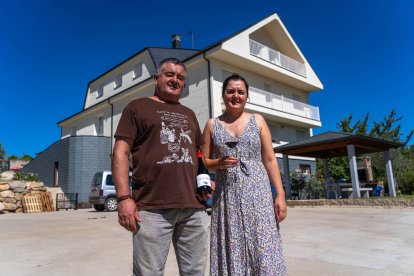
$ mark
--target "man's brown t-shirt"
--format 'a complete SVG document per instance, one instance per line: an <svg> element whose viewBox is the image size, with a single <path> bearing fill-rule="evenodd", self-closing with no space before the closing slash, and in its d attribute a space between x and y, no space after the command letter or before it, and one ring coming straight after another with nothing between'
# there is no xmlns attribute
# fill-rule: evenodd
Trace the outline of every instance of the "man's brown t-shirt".
<svg viewBox="0 0 414 276"><path fill-rule="evenodd" d="M142 98L130 102L124 109L115 135L116 139L121 139L127 142L131 147L133 159L133 188L132 195L140 210L175 208L205 208L195 197L196 190L195 185L197 167L198 163L196 151L196 147L200 146L203 142L202 134L194 112L190 109L178 103L163 103L147 98Z"/></svg>

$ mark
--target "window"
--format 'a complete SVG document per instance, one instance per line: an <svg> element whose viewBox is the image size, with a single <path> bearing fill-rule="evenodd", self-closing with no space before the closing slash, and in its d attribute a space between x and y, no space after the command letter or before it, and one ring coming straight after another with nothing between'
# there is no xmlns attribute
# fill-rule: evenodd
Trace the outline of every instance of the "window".
<svg viewBox="0 0 414 276"><path fill-rule="evenodd" d="M107 175L106 181L106 185L109 186L114 186L113 180L112 179L112 175Z"/></svg>
<svg viewBox="0 0 414 276"><path fill-rule="evenodd" d="M122 86L122 74L119 74L115 76L114 87L114 89L118 88Z"/></svg>
<svg viewBox="0 0 414 276"><path fill-rule="evenodd" d="M308 164L299 164L299 168L302 173L305 174L311 174L311 166Z"/></svg>
<svg viewBox="0 0 414 276"><path fill-rule="evenodd" d="M101 84L99 84L97 88L97 98L99 98L103 96L103 85Z"/></svg>
<svg viewBox="0 0 414 276"><path fill-rule="evenodd" d="M305 132L301 130L296 130L296 138L297 140L301 140L305 139Z"/></svg>
<svg viewBox="0 0 414 276"><path fill-rule="evenodd" d="M102 182L102 177L103 177L102 173L99 173L95 174L93 181L93 185L96 186L100 186Z"/></svg>
<svg viewBox="0 0 414 276"><path fill-rule="evenodd" d="M98 118L97 134L97 136L103 136L103 118L102 116Z"/></svg>
<svg viewBox="0 0 414 276"><path fill-rule="evenodd" d="M273 143L280 143L280 140L278 136L278 131L277 126L269 124L269 129L271 134L271 138Z"/></svg>
<svg viewBox="0 0 414 276"><path fill-rule="evenodd" d="M135 65L133 71L133 79L134 79L138 78L142 76L142 68L143 64L141 63L139 63Z"/></svg>
<svg viewBox="0 0 414 276"><path fill-rule="evenodd" d="M59 185L59 162L54 162L54 172L53 185L54 187L58 187Z"/></svg>

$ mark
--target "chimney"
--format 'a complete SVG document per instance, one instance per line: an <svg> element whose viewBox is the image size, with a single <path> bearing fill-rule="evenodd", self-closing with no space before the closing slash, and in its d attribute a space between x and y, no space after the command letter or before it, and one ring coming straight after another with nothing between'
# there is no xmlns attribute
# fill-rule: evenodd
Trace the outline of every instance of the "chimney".
<svg viewBox="0 0 414 276"><path fill-rule="evenodd" d="M173 34L172 37L172 48L176 49L181 47L181 37L177 34Z"/></svg>

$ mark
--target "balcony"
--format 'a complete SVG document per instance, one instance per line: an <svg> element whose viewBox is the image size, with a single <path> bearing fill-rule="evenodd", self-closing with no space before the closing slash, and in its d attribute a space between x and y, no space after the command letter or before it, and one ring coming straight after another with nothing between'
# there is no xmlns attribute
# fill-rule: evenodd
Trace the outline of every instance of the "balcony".
<svg viewBox="0 0 414 276"><path fill-rule="evenodd" d="M249 87L249 96L248 101L249 103L265 107L303 117L315 120L320 122L319 108L308 104L290 99L283 96L274 94L263 90L258 89L254 87Z"/></svg>
<svg viewBox="0 0 414 276"><path fill-rule="evenodd" d="M301 76L306 77L305 66L304 64L297 61L283 54L260 43L250 39L250 54L260 58L285 69L295 73Z"/></svg>

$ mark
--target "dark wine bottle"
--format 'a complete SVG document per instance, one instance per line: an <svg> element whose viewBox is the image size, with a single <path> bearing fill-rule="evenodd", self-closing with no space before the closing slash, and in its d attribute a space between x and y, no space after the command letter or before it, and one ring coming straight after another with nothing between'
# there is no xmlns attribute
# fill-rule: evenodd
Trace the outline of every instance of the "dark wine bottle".
<svg viewBox="0 0 414 276"><path fill-rule="evenodd" d="M197 186L197 193L200 194L204 191L208 193L212 193L212 191L209 173L204 163L202 153L200 149L197 150L198 162L198 167L196 180Z"/></svg>

